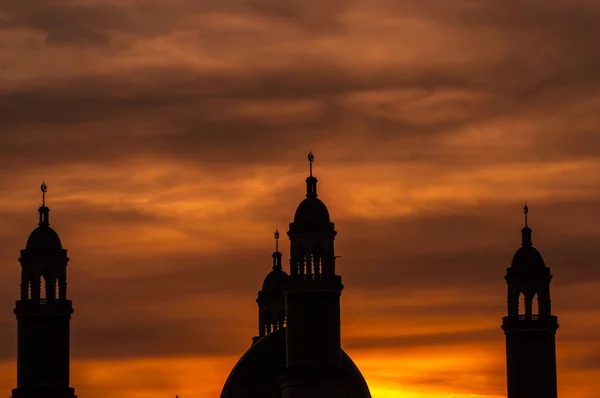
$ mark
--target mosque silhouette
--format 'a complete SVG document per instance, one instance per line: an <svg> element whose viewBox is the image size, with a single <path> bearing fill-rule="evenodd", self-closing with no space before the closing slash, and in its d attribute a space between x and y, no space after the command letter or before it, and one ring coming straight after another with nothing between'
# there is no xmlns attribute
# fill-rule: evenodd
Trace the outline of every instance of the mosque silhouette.
<svg viewBox="0 0 600 398"><path fill-rule="evenodd" d="M311 172L306 180L306 198L299 204L287 234L290 240L290 259L289 274L283 270L282 255L279 251L279 232L275 233L276 248L274 253L272 270L266 277L258 294L258 335L252 339L252 344L232 370L223 388L220 398L371 398L368 386L359 369L341 347L340 298L343 287L341 276L337 275L334 242L337 233L327 208L317 195L317 179L312 172L314 157L311 152L308 157ZM22 267L20 297L15 307L18 328L17 349L17 386L12 391L12 398L75 398L75 391L70 385L70 323L73 307L67 295L67 266L69 259L58 235L49 225L49 209L45 204L46 185L42 184L42 205L39 209L39 226L31 233L19 260ZM507 314L501 322L506 338L507 398L557 398L557 380L555 338L558 322L551 310L550 290L551 274L540 253L532 244L532 232L527 223L528 209L525 205L525 225L522 231L522 245L516 252L505 277L508 287ZM521 294L524 299L524 308L520 308ZM538 308L532 308L537 295Z"/></svg>

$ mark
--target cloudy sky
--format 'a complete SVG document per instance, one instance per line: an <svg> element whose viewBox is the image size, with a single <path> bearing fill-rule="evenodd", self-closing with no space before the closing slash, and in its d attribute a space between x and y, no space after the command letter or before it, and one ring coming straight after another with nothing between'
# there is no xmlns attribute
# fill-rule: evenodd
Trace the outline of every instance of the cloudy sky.
<svg viewBox="0 0 600 398"><path fill-rule="evenodd" d="M499 326L505 311L505 270L519 244L523 202L528 201L534 242L553 271L552 299L561 327L557 335L560 396L572 398L596 398L600 385L600 317L599 210L600 126L600 4L593 0L35 0L0 0L0 264L0 386L7 395L15 385L16 324L12 310L19 291L19 252L36 223L40 181L46 180L52 225L59 232L70 257L69 293L76 310L72 322L72 383L80 397L95 398L217 397L228 373L256 333L256 293L270 268L274 228L285 230L305 192L308 148L313 148L320 195L329 208L337 228L338 268L346 286L342 298L343 345L364 373L375 398L500 397L505 394L504 335Z"/></svg>

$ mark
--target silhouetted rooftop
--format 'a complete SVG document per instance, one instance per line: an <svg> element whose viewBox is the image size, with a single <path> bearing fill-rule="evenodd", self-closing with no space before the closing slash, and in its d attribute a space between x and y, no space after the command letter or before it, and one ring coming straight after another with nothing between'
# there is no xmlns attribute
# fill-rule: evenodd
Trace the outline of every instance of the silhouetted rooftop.
<svg viewBox="0 0 600 398"><path fill-rule="evenodd" d="M511 263L511 267L516 268L545 268L545 263L540 252L536 248L532 246L523 246L518 249L514 255Z"/></svg>
<svg viewBox="0 0 600 398"><path fill-rule="evenodd" d="M286 368L286 329L281 329L261 338L242 356L231 372L222 390L221 398L282 398L278 379L283 373ZM346 382L352 390L346 396L354 398L371 398L365 379L350 357L342 349L342 371L346 377Z"/></svg>
<svg viewBox="0 0 600 398"><path fill-rule="evenodd" d="M330 221L330 217L329 212L325 204L319 199L313 196L309 196L300 203L294 215L294 223L305 225L317 225L328 224Z"/></svg>
<svg viewBox="0 0 600 398"><path fill-rule="evenodd" d="M282 285L287 281L288 275L285 271L276 268L269 273L266 277L263 283L262 287L262 291L269 292L279 292L280 290L283 295Z"/></svg>
<svg viewBox="0 0 600 398"><path fill-rule="evenodd" d="M46 250L51 249L55 250L58 249L58 250L62 249L62 244L59 236L50 226L42 225L33 230L28 239L26 245L26 249L31 250L41 249Z"/></svg>

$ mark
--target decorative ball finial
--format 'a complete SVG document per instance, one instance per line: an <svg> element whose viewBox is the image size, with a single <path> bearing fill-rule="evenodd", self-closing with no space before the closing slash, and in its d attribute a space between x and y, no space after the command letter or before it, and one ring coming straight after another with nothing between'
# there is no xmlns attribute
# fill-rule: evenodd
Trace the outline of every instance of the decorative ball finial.
<svg viewBox="0 0 600 398"><path fill-rule="evenodd" d="M274 237L276 241L276 252L278 252L278 242L280 235L279 231L278 230L277 228L274 233Z"/></svg>
<svg viewBox="0 0 600 398"><path fill-rule="evenodd" d="M529 226L528 225L528 213L529 209L527 205L527 203L525 203L523 210L524 211L525 219L525 227Z"/></svg>

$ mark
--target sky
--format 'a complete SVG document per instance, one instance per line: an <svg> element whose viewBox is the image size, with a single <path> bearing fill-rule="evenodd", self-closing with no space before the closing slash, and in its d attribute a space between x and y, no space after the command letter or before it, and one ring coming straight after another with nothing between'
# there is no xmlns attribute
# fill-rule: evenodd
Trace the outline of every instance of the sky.
<svg viewBox="0 0 600 398"><path fill-rule="evenodd" d="M600 269L598 262L600 174L600 52L600 3L593 0L193 0L0 0L0 324L0 386L7 395L15 387L16 323L12 311L19 292L19 252L37 221L41 181L47 182L50 220L69 252L68 293L76 308L72 321L72 384L81 398L217 397L229 372L257 333L256 294L271 267L274 229L285 231L305 193L308 150L313 150L320 194L336 224L337 268L345 283L342 299L342 345L363 372L375 398L498 398L506 395L504 336L500 326L506 299L505 271L520 241L523 202L527 201L534 242L553 272L552 303L560 324L557 336L559 396L573 398L596 398L600 385ZM289 242L281 241L283 256L289 255Z"/></svg>

